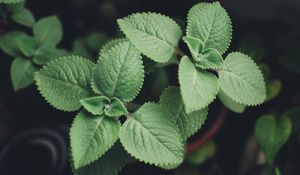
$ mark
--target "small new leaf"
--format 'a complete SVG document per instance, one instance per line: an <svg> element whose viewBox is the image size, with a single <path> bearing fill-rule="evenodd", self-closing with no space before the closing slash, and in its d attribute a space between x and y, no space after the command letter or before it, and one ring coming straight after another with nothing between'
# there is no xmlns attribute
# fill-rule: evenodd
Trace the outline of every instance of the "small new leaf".
<svg viewBox="0 0 300 175"><path fill-rule="evenodd" d="M223 65L224 61L221 55L217 50L213 49L205 49L202 53L198 54L199 55L195 58L193 59L196 61L195 66L204 69L221 69Z"/></svg>
<svg viewBox="0 0 300 175"><path fill-rule="evenodd" d="M270 115L264 115L258 119L256 123L255 134L257 140L261 148L264 152L267 158L268 163L272 165L278 152L281 148L288 140L289 137L291 133L291 123L288 117L275 118L274 116Z"/></svg>
<svg viewBox="0 0 300 175"><path fill-rule="evenodd" d="M200 40L200 39L192 37L183 37L183 40L187 45L191 53L193 58L197 58L200 53L202 53L203 49L203 45L201 41Z"/></svg>
<svg viewBox="0 0 300 175"><path fill-rule="evenodd" d="M117 98L113 98L110 100L110 104L105 107L104 112L106 116L113 117L118 117L123 115L127 115L128 113L128 112L122 101L121 101Z"/></svg>
<svg viewBox="0 0 300 175"><path fill-rule="evenodd" d="M191 16L188 20L188 24L186 34L189 37L194 37L200 39L203 44L204 49L212 48L217 50L218 52L222 54L226 51L230 44L231 39L232 31L231 21L225 9L221 6L219 2L209 4L205 5L196 11L191 12Z"/></svg>
<svg viewBox="0 0 300 175"><path fill-rule="evenodd" d="M190 114L187 114L184 109L184 106L180 92L180 89L177 87L168 87L162 94L159 101L160 105L166 109L172 114L172 118L176 123L183 138L185 140L191 136L199 130L204 123L207 117L208 112L208 108L204 108L203 110L197 111Z"/></svg>
<svg viewBox="0 0 300 175"><path fill-rule="evenodd" d="M45 99L54 107L61 110L69 111L73 111L77 110L81 107L80 100L84 98L90 97L93 93L90 87L90 81L92 74L94 63L84 58L77 56L69 56L67 57L62 57L54 60L49 63L38 72L35 75L36 84L40 92Z"/></svg>
<svg viewBox="0 0 300 175"><path fill-rule="evenodd" d="M110 99L107 98L103 96L95 96L97 97L93 97L82 99L81 98L80 102L85 109L89 112L90 112L94 115L100 115L104 113L104 109L106 105L110 103Z"/></svg>
<svg viewBox="0 0 300 175"><path fill-rule="evenodd" d="M196 68L192 62L190 61L188 57L182 57L179 67L179 80L181 93L183 101L185 106L185 110L187 114L203 109L209 105L216 97L219 90L219 85L217 77L213 74L207 71L201 70Z"/></svg>
<svg viewBox="0 0 300 175"><path fill-rule="evenodd" d="M266 89L264 80L263 76L261 72L257 66L251 58L241 53L236 52L228 55L224 62L223 69L219 71L219 78L220 86L224 93L232 99L237 102L244 105L256 105L260 104L265 101L266 95Z"/></svg>
<svg viewBox="0 0 300 175"><path fill-rule="evenodd" d="M119 142L116 142L113 147L106 152L103 156L94 162L88 165L77 170L74 170L74 175L117 175L118 173L122 168L130 159L130 157Z"/></svg>
<svg viewBox="0 0 300 175"><path fill-rule="evenodd" d="M120 140L126 151L134 157L141 161L158 166L163 168L174 167L178 166L183 161L184 153L184 147L181 136L178 129L176 125L172 119L171 114L162 107L156 104L149 103L145 104L127 120L123 125L120 132Z"/></svg>
<svg viewBox="0 0 300 175"><path fill-rule="evenodd" d="M134 99L140 90L143 83L144 77L144 71L141 58L140 52L129 42L122 42L111 49L105 54L100 57L94 69L92 80L92 87L95 92L103 95L109 98L116 97L123 101L130 101Z"/></svg>
<svg viewBox="0 0 300 175"><path fill-rule="evenodd" d="M182 32L179 26L175 21L168 17L160 14L152 13L136 13L129 16L118 20L118 23L121 29L125 34L128 39L145 55L153 60L157 62L164 63L170 60L175 54L175 49L182 35Z"/></svg>
<svg viewBox="0 0 300 175"><path fill-rule="evenodd" d="M50 42L56 45L57 44L61 41L63 34L62 24L58 18L59 17L53 16L49 16L51 17L46 17L39 20L33 27L33 32L36 38L42 43L46 42Z"/></svg>
<svg viewBox="0 0 300 175"><path fill-rule="evenodd" d="M15 58L11 66L11 70L10 71L11 75L11 79L14 90L14 91L18 91L30 85L34 82L34 73L38 70L33 64L30 60L19 57L18 57L16 58Z"/></svg>
<svg viewBox="0 0 300 175"><path fill-rule="evenodd" d="M74 120L74 121L70 130L70 134L71 150L75 170L78 169L93 162L98 159L110 148L111 148L118 138L119 128L120 130L121 125L119 121L115 119L110 118L103 115L101 116L94 116L88 113L84 112L79 112Z"/></svg>

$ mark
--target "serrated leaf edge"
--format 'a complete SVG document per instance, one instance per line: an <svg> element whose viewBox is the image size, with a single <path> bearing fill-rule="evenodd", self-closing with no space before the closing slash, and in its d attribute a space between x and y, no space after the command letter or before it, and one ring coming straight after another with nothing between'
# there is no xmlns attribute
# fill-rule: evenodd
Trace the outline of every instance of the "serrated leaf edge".
<svg viewBox="0 0 300 175"><path fill-rule="evenodd" d="M101 48L99 52L98 57L99 58L105 54L106 53L102 53L104 52L104 48L106 48L106 46L114 42L120 41L119 42L118 44L115 45L118 45L119 43L127 42L128 42L130 41L126 38L115 38L117 39L113 39L105 43ZM107 49L107 52L113 48L115 46L111 47L108 51Z"/></svg>
<svg viewBox="0 0 300 175"><path fill-rule="evenodd" d="M37 80L37 76L39 72L44 70L48 65L55 62L59 62L64 59L68 59L74 57L77 59L81 59L86 61L94 65L95 63L90 60L85 58L81 56L76 55L72 55L70 56L65 56L57 58L49 62L44 65L43 66L40 70L34 73L34 79L36 88L43 98L45 99L46 103L47 103L54 108L65 112L71 112L79 110L81 107L77 108L79 109L73 110L66 110L55 106L50 103L48 98L41 93L41 89L38 87L40 87Z"/></svg>
<svg viewBox="0 0 300 175"><path fill-rule="evenodd" d="M258 106L264 103L266 99L266 96L265 97L262 101L256 104L248 104L241 102L236 99L235 99L230 96L223 90L223 91L225 94L227 96L235 102L239 104L243 105L247 107L248 106ZM259 71L263 78L263 80L265 80L264 74L263 74L261 70L254 60L249 56L243 53L239 52L232 52L229 54L236 53L243 55L253 63L254 63L255 66ZM266 86L266 85L265 81L263 81L263 84L265 88L264 89L266 95ZM226 61L226 58L225 59Z"/></svg>
<svg viewBox="0 0 300 175"><path fill-rule="evenodd" d="M190 26L190 24L197 14L201 12L200 11L201 11L209 7L214 5L215 4L219 4L221 7L222 8L224 9L226 15L230 20L229 19L230 24L229 22L230 26L230 31L229 42L225 49L225 51L221 53L222 52L218 52L222 55L227 51L231 44L232 39L232 35L233 31L231 18L230 17L227 11L225 11L227 10L223 8L219 2L213 2L211 3L207 3L202 9L196 13L193 13L195 14L191 16L191 19L187 19L186 35L187 37L188 35L188 33L187 32ZM204 45L203 47L205 47Z"/></svg>
<svg viewBox="0 0 300 175"><path fill-rule="evenodd" d="M73 138L71 134L71 128L73 128L75 121L77 118L75 117L71 125L69 133L70 143L70 148L71 152L70 152L72 160L73 166L73 170L77 170L83 167L85 167L91 164L92 163L93 163L102 157L113 145L117 142L118 138L117 136L113 143L112 144L107 146L107 147L102 150L104 150L102 154L100 154L98 158L94 160L90 161L87 163L81 165L80 167L76 168L75 165L74 159L72 154L73 152L73 148L71 142L72 138ZM114 120L117 120L120 127L119 126L119 130L120 132L121 125L120 121L116 119ZM106 117L108 116L104 116L102 117ZM78 115L80 112L77 114Z"/></svg>
<svg viewBox="0 0 300 175"><path fill-rule="evenodd" d="M121 139L120 137L120 141L122 146L127 153L137 160L143 163L156 166L157 167L164 169L169 170L168 168L162 166L169 166L180 165L183 161L184 160L183 158L181 162L172 162L160 164L161 163L147 161L140 159L134 155L132 155L122 143ZM159 104L152 102L147 102L142 105L149 104L153 104L157 105L171 115L171 113L167 110L164 108ZM175 125L177 128L179 130L177 125L175 123ZM184 148L184 146L183 142L181 142L183 146ZM181 134L179 134L180 136L181 138ZM183 140L182 137L181 140ZM173 122L174 124L174 121Z"/></svg>
<svg viewBox="0 0 300 175"><path fill-rule="evenodd" d="M134 13L125 17L118 19L117 18L117 23L120 30L121 30L128 40L129 40L126 35L124 31L122 29L119 23L119 21L128 19L129 18L137 14L141 14L141 15L145 14L146 15L150 15L154 14L155 15L159 15L163 17L165 17L171 21L179 28L181 32L181 36L178 41L177 44L177 46L183 34L180 25L178 25L178 23L170 17L166 15L156 12L152 12L148 11L149 12L140 12ZM137 49L144 55L147 56L147 57L155 62L160 63L165 63L169 61L172 57L168 58L170 59L166 61L155 60L150 57L149 55L142 53L142 51L141 51L136 47L134 43L131 42L136 48ZM176 54L176 46L174 49L174 54Z"/></svg>

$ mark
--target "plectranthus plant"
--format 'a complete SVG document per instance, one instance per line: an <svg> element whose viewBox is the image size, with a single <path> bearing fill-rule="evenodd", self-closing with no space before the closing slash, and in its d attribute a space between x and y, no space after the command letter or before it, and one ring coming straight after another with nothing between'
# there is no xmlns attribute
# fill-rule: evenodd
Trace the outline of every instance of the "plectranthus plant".
<svg viewBox="0 0 300 175"><path fill-rule="evenodd" d="M263 103L266 97L266 89L263 76L255 62L247 55L238 52L226 53L231 41L232 33L231 21L226 11L217 1L213 3L199 3L191 8L187 16L187 25L185 34L176 22L170 18L161 14L152 12L136 13L118 20L118 25L126 37L109 42L102 47L98 61L95 63L89 59L76 55L57 58L45 65L42 69L35 73L35 79L38 90L48 103L57 109L69 112L78 111L70 130L70 160L74 174L79 175L97 174L116 175L127 162L135 160L167 170L176 168L184 161L186 140L199 130L206 120L208 113L208 106L218 97L230 109L237 111L247 106L254 106ZM170 64L178 64L178 86L171 86L165 89L158 102L149 102L142 104L137 104L133 101L142 88L146 74L142 57L147 57L164 67ZM185 53L178 47L181 40L186 43L190 53Z"/></svg>
<svg viewBox="0 0 300 175"><path fill-rule="evenodd" d="M27 87L34 83L34 73L41 68L40 67L53 59L68 54L65 50L57 48L57 44L62 40L63 32L62 25L57 16L48 16L36 21L32 13L25 7L25 3L20 0L4 0L0 2L0 19L2 24L0 34L0 47L3 52L14 58L12 62L10 71L11 75L11 80L14 90L18 91ZM32 29L32 34L29 34L19 26L24 26Z"/></svg>

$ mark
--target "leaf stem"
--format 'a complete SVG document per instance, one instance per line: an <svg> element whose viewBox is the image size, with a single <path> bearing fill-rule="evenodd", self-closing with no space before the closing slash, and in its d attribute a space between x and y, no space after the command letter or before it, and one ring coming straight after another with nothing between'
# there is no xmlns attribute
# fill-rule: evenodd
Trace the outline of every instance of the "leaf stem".
<svg viewBox="0 0 300 175"><path fill-rule="evenodd" d="M187 153L190 153L200 148L206 143L210 140L216 135L223 125L227 117L229 111L228 110L228 109L223 106L216 120L213 124L211 128L194 142L189 144L188 143L187 149Z"/></svg>
<svg viewBox="0 0 300 175"><path fill-rule="evenodd" d="M178 56L182 57L186 55L179 47L177 47L175 48L175 52Z"/></svg>

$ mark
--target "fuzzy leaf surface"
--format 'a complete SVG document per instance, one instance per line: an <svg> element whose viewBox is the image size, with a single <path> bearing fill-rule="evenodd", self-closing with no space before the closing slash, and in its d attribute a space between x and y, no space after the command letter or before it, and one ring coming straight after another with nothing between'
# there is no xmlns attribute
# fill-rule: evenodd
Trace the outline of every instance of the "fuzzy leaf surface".
<svg viewBox="0 0 300 175"><path fill-rule="evenodd" d="M113 147L106 152L101 158L90 164L86 166L74 171L74 175L118 175L118 173L122 168L130 159L130 157L119 142L116 142Z"/></svg>
<svg viewBox="0 0 300 175"><path fill-rule="evenodd" d="M194 64L190 61L188 57L182 57L179 67L179 77L180 89L183 101L185 106L185 110L187 114L203 109L209 105L215 98L219 90L219 85L217 77L213 74L207 71L195 68Z"/></svg>
<svg viewBox="0 0 300 175"><path fill-rule="evenodd" d="M116 97L123 101L130 101L135 98L140 90L143 83L144 77L144 71L140 53L130 42L122 42L111 49L105 54L100 57L96 65L93 73L92 82L92 86L94 91L103 95L109 98Z"/></svg>
<svg viewBox="0 0 300 175"><path fill-rule="evenodd" d="M172 121L171 114L162 107L157 104L147 103L142 106L138 111L134 113L132 117L127 120L123 125L120 132L120 140L126 151L134 157L141 161L158 166L163 168L168 167L173 167L180 164L183 160L184 153L184 149L181 136L177 127L174 121Z"/></svg>
<svg viewBox="0 0 300 175"><path fill-rule="evenodd" d="M199 130L204 123L207 118L208 110L208 108L205 108L199 111L194 112L190 114L187 114L184 109L184 106L180 92L180 89L177 87L169 87L161 94L159 104L166 109L172 114L172 118L176 123L183 138L185 140L191 136Z"/></svg>
<svg viewBox="0 0 300 175"><path fill-rule="evenodd" d="M106 105L110 103L110 99L107 98L103 96L94 96L96 97L91 97L79 100L82 105L86 110L94 115L100 115L104 113L104 109Z"/></svg>
<svg viewBox="0 0 300 175"><path fill-rule="evenodd" d="M224 93L232 99L237 102L244 105L256 105L260 104L265 100L266 96L266 89L264 79L262 74L258 67L253 60L249 57L241 53L235 52L228 55L224 62L223 69L219 71L219 78L220 86Z"/></svg>
<svg viewBox="0 0 300 175"><path fill-rule="evenodd" d="M246 107L247 106L238 103L233 100L229 97L221 90L220 90L218 94L218 96L220 100L226 107L232 111L237 112L235 113L240 113L244 112L244 111Z"/></svg>
<svg viewBox="0 0 300 175"><path fill-rule="evenodd" d="M128 39L145 55L155 61L158 62L164 63L170 60L175 54L175 49L182 35L182 32L179 26L175 21L168 17L160 14L154 13L136 13L129 16L118 20L118 23L121 29L125 34Z"/></svg>
<svg viewBox="0 0 300 175"><path fill-rule="evenodd" d="M206 5L202 8L194 13L188 21L187 31L186 32L187 36L195 37L201 40L203 44L204 49L210 48L215 49L222 54L226 51L230 44L231 39L232 31L231 21L225 9L221 6L219 2L214 2L216 3L211 3Z"/></svg>
<svg viewBox="0 0 300 175"><path fill-rule="evenodd" d="M75 170L78 169L93 162L101 157L107 150L111 148L118 138L119 131L121 126L120 122L118 120L107 117L103 115L101 116L94 116L91 114L84 112L79 112L74 120L74 121L70 130L70 135L71 151Z"/></svg>
<svg viewBox="0 0 300 175"><path fill-rule="evenodd" d="M90 97L93 93L90 87L90 81L92 74L94 63L84 58L77 56L70 56L58 58L54 60L49 63L38 72L36 73L35 77L36 83L40 92L45 99L53 106L58 109L68 111L73 111L77 110L81 107L80 100L84 98Z"/></svg>
<svg viewBox="0 0 300 175"><path fill-rule="evenodd" d="M187 17L187 21L191 21L194 15L195 15L200 11L206 7L209 3L203 2L199 2L201 3L198 3L192 6L192 7L189 11Z"/></svg>

